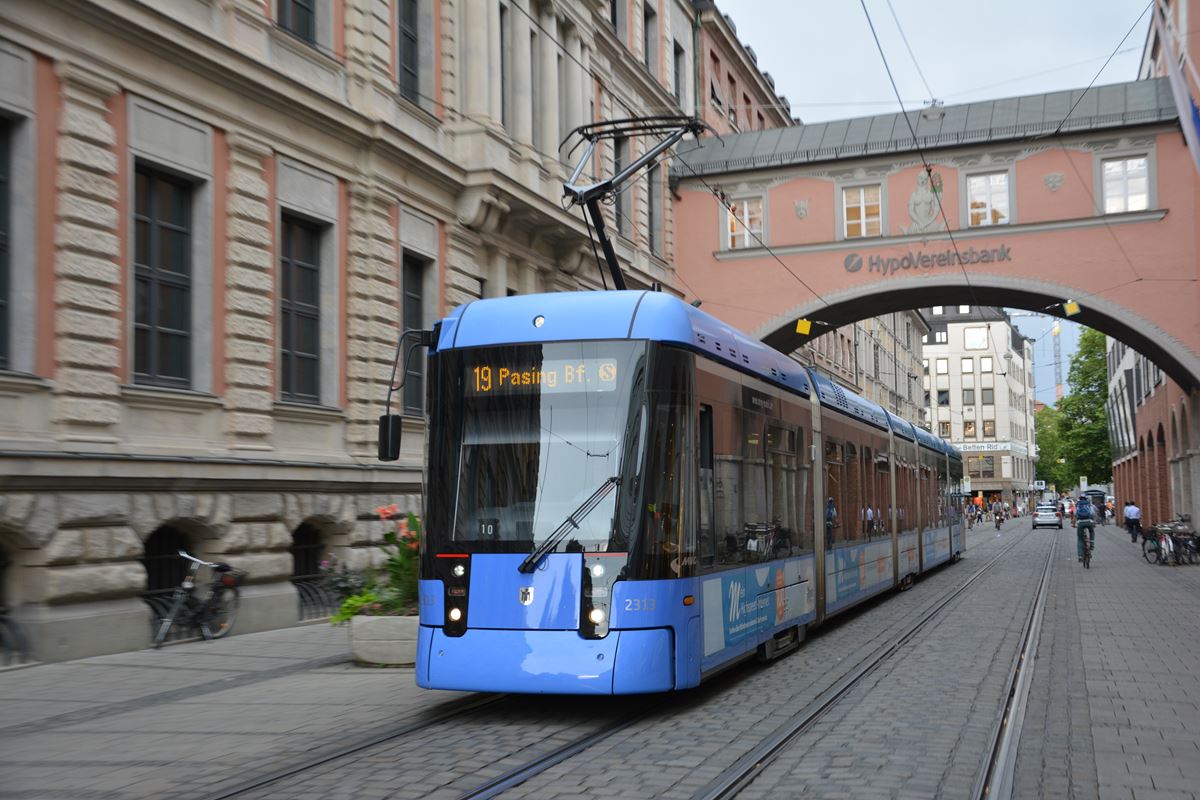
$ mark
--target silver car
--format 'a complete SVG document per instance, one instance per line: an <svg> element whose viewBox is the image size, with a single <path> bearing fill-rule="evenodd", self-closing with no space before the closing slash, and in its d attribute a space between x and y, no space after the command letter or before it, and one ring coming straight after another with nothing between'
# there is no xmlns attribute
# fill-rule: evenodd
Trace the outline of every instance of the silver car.
<svg viewBox="0 0 1200 800"><path fill-rule="evenodd" d="M1062 515L1057 505L1051 504L1041 504L1036 507L1032 519L1032 528L1036 529L1043 526L1052 527L1063 528Z"/></svg>

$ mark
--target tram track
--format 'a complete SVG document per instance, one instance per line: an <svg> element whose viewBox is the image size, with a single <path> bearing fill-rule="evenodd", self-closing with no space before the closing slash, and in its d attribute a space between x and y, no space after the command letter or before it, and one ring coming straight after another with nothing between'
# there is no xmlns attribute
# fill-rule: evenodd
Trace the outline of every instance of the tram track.
<svg viewBox="0 0 1200 800"><path fill-rule="evenodd" d="M861 660L824 691L779 726L693 795L691 800L719 800L735 796L749 785L784 752L790 743L808 731L827 713L940 615L947 607L996 566L1000 561L1028 538L1033 532L1027 532L994 555L966 581L942 595L902 632ZM1002 732L993 731L993 757L998 737L1003 738ZM1015 741L1006 750L1012 752L1011 758L1015 760ZM1045 579L1041 585L1044 593Z"/></svg>
<svg viewBox="0 0 1200 800"><path fill-rule="evenodd" d="M971 796L977 800L991 800L1012 798L1018 745L1033 677L1033 664L1036 658L1052 569L1059 545L1059 536L1051 540L1050 553L1046 559L1037 592L1032 602L1022 633L1019 647L1009 671L1004 702L993 728L988 759L981 764Z"/></svg>
<svg viewBox="0 0 1200 800"><path fill-rule="evenodd" d="M282 768L203 796L203 800L227 800L249 794L255 791L330 763L395 740L414 735L433 727L499 704L511 699L511 695L487 695L480 697L469 697L447 703L436 713L426 718L411 721L397 729L365 736L352 743L329 750Z"/></svg>
<svg viewBox="0 0 1200 800"><path fill-rule="evenodd" d="M1027 533L1004 546L963 583L948 590L926 607L920 618L884 645L872 651L815 698L693 796L693 798L731 798L748 785L799 736L811 729L814 724L859 684L898 651L1031 534ZM517 699L512 695L490 695L483 698L468 698L444 705L438 712L389 731L379 732L255 778L202 796L204 800L225 800L259 794L260 790L278 791L285 782L327 765L424 732L444 723L466 721L476 713L497 708L502 703ZM645 703L642 708L612 718L475 786L463 790L453 788L467 783L464 775L441 788L460 800L486 800L506 793L637 724L651 718L669 705L674 696ZM992 755L998 757L1008 754L1015 760L1015 736L1019 736L1019 726L998 725L992 736ZM1006 711L1018 703L1022 709L1028 681L1023 686L1023 693L1013 687L1022 674L1022 657L1018 656L1011 675ZM552 734L560 737L578 726L570 722ZM1044 597L1047 573L1043 574L1038 597ZM999 769L987 769L987 774L1006 774L1002 761ZM1027 633L1022 640L1022 654L1031 640Z"/></svg>

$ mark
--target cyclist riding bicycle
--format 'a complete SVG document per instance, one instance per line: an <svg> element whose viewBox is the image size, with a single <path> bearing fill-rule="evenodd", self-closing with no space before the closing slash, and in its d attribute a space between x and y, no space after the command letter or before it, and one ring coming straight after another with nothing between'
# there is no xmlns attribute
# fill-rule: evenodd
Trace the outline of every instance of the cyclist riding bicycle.
<svg viewBox="0 0 1200 800"><path fill-rule="evenodd" d="M1083 562L1085 543L1084 536L1089 535L1093 551L1095 543L1095 508L1085 494L1081 495L1075 507L1075 515L1077 531L1077 549L1079 560Z"/></svg>

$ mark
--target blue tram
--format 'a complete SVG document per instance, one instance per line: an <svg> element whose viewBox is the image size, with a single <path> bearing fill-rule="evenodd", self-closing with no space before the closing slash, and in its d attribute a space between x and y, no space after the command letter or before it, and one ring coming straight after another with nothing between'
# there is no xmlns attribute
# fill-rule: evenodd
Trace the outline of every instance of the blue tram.
<svg viewBox="0 0 1200 800"><path fill-rule="evenodd" d="M522 296L473 302L458 308L436 326L428 364L429 443L425 533L421 546L417 683L435 689L588 694L641 693L685 689L748 656L773 657L800 644L808 627L964 552L964 530L952 499L963 474L961 456L954 448L691 306L661 292L613 291Z"/></svg>

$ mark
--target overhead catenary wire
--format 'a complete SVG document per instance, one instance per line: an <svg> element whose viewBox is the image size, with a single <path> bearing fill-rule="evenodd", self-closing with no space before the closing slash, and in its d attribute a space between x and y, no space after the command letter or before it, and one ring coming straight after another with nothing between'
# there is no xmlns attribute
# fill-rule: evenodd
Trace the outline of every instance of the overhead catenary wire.
<svg viewBox="0 0 1200 800"><path fill-rule="evenodd" d="M924 74L904 32L903 28L892 4L891 0L886 0L887 5L899 33L920 78L929 96L931 102L936 100L935 96L926 79Z"/></svg>

